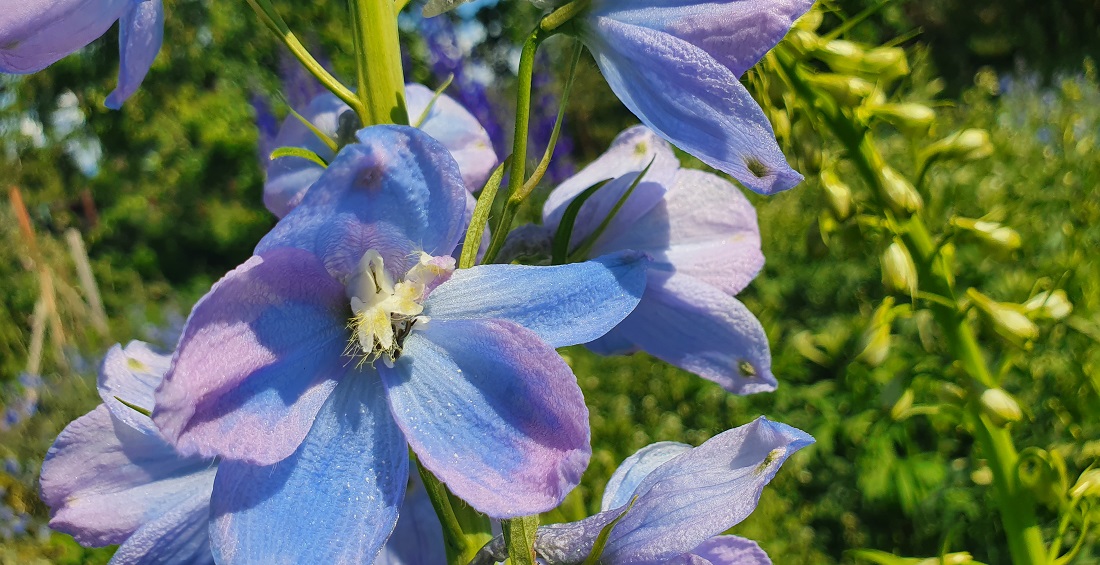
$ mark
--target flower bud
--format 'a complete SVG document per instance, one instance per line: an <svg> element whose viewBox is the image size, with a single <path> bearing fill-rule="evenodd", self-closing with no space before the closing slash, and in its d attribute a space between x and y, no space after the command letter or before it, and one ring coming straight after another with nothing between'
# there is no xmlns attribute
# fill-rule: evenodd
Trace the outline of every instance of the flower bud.
<svg viewBox="0 0 1100 565"><path fill-rule="evenodd" d="M815 56L835 71L843 73L856 71L864 57L864 49L855 43L844 40L832 40L827 42L814 52Z"/></svg>
<svg viewBox="0 0 1100 565"><path fill-rule="evenodd" d="M968 297L973 301L975 305L992 323L996 331L1010 340L1033 340L1039 337L1039 327L1024 314L1025 308L1019 305L997 302L993 300L974 289L970 287L967 291Z"/></svg>
<svg viewBox="0 0 1100 565"><path fill-rule="evenodd" d="M904 133L911 135L923 135L928 131L936 116L935 112L927 106L914 103L893 103L868 107L866 111L868 115L882 119L895 126Z"/></svg>
<svg viewBox="0 0 1100 565"><path fill-rule="evenodd" d="M988 417L996 426L1003 427L1010 423L1022 420L1023 416L1021 408L1014 398L1001 388L992 388L984 391L980 397L982 413Z"/></svg>
<svg viewBox="0 0 1100 565"><path fill-rule="evenodd" d="M884 192L883 196L888 206L897 214L907 216L920 211L923 207L923 199L909 180L889 166L884 166L881 170Z"/></svg>
<svg viewBox="0 0 1100 565"><path fill-rule="evenodd" d="M881 257L882 277L883 284L889 292L911 296L916 294L918 286L918 277L915 263L906 247L898 241L894 241L885 251Z"/></svg>
<svg viewBox="0 0 1100 565"><path fill-rule="evenodd" d="M824 16L822 10L810 10L796 20L793 27L796 30L811 32L815 32L819 28L823 21Z"/></svg>
<svg viewBox="0 0 1100 565"><path fill-rule="evenodd" d="M914 399L914 392L910 389L906 389L902 395L892 407L890 411L890 416L893 421L900 421L908 417L909 411L912 407Z"/></svg>
<svg viewBox="0 0 1100 565"><path fill-rule="evenodd" d="M972 128L959 131L933 143L923 150L923 155L925 160L936 158L957 159L965 161L970 161L982 159L992 155L994 149L987 131L982 129L976 129Z"/></svg>
<svg viewBox="0 0 1100 565"><path fill-rule="evenodd" d="M910 72L905 51L899 47L877 47L866 52L861 61L858 70L864 74L871 75L881 81L887 82L906 75Z"/></svg>
<svg viewBox="0 0 1100 565"><path fill-rule="evenodd" d="M1065 318L1073 311L1073 305L1069 300L1064 290L1059 289L1052 291L1044 291L1034 296L1023 305L1027 312L1033 315L1049 318L1055 320L1060 320Z"/></svg>
<svg viewBox="0 0 1100 565"><path fill-rule="evenodd" d="M811 30L806 30L796 27L788 33L785 39L786 43L802 56L816 51L821 45L821 38Z"/></svg>
<svg viewBox="0 0 1100 565"><path fill-rule="evenodd" d="M888 356L891 344L891 327L894 316L893 307L895 302L892 297L886 297L875 312L870 323L861 336L860 341L861 350L856 358L872 367L876 367L882 364Z"/></svg>
<svg viewBox="0 0 1100 565"><path fill-rule="evenodd" d="M1074 486L1070 491L1070 495L1074 498L1085 497L1096 498L1100 498L1100 469L1090 469L1081 474Z"/></svg>
<svg viewBox="0 0 1100 565"><path fill-rule="evenodd" d="M974 562L973 557L967 552L946 553L941 557L928 558L920 561L915 565L966 565Z"/></svg>
<svg viewBox="0 0 1100 565"><path fill-rule="evenodd" d="M853 212L852 192L849 186L842 182L832 169L826 169L821 171L820 176L821 185L824 190L828 207L836 220L842 222L850 218Z"/></svg>
<svg viewBox="0 0 1100 565"><path fill-rule="evenodd" d="M817 87L834 97L841 105L854 107L861 104L863 100L876 92L875 84L860 78L830 73L819 73L811 76L809 80Z"/></svg>
<svg viewBox="0 0 1100 565"><path fill-rule="evenodd" d="M951 223L957 227L968 231L972 233L985 243L1001 251L1010 252L1019 248L1022 242L1019 234L1013 229L998 223L964 218L952 218Z"/></svg>

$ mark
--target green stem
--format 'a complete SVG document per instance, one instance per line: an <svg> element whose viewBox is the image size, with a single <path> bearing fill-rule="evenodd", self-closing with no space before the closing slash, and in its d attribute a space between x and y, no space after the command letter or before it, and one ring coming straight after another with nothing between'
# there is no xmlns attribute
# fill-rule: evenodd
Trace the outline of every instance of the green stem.
<svg viewBox="0 0 1100 565"><path fill-rule="evenodd" d="M590 4L590 0L575 0L553 11L540 22L540 29L547 32L555 30L567 23L586 10Z"/></svg>
<svg viewBox="0 0 1100 565"><path fill-rule="evenodd" d="M395 124L408 125L408 117L405 102L403 76L394 0L349 0L349 9L354 30L353 39L356 50L356 64L358 73L359 99L362 111L357 111L364 126L384 124Z"/></svg>
<svg viewBox="0 0 1100 565"><path fill-rule="evenodd" d="M473 510L468 504L451 493L442 482L423 466L413 455L423 483L442 526L445 550L447 557L447 565L467 565L481 548L492 539L491 526L487 518Z"/></svg>
<svg viewBox="0 0 1100 565"><path fill-rule="evenodd" d="M249 4L257 14L266 27L276 35L299 61L307 71L311 74L327 89L358 112L362 105L356 95L323 67L308 51L305 47L290 30L288 26L268 0L247 0Z"/></svg>

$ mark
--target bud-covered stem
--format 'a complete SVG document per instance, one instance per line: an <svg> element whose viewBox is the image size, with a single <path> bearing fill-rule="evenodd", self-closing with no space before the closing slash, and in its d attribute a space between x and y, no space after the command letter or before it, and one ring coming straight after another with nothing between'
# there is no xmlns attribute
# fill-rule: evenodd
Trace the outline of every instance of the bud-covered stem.
<svg viewBox="0 0 1100 565"><path fill-rule="evenodd" d="M358 77L359 117L364 126L387 124L408 125L408 119L404 94L404 82L395 8L392 0L349 0L349 9L354 30L353 36Z"/></svg>

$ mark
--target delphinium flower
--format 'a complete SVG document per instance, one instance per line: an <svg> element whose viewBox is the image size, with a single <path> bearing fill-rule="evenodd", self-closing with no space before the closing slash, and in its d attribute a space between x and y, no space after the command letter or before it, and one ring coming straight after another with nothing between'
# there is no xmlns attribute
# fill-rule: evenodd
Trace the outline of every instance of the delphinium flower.
<svg viewBox="0 0 1100 565"><path fill-rule="evenodd" d="M105 33L115 21L119 21L120 68L118 86L105 100L106 107L116 109L138 89L160 49L163 37L163 11L162 0L29 0L25 2L6 2L0 13L0 72L13 73L34 73L83 47Z"/></svg>
<svg viewBox="0 0 1100 565"><path fill-rule="evenodd" d="M297 206L258 244L253 257L219 281L193 309L165 380L157 392L153 420L182 453L221 458L212 499L212 546L219 563L371 561L392 531L405 490L411 446L421 464L476 510L497 518L527 515L554 508L577 483L590 455L587 411L575 377L554 348L594 340L623 319L636 304L644 286L644 258L631 252L561 267L487 265L456 271L451 255L463 229L466 189L456 162L439 142L419 130L404 126L376 126L359 131L358 141L343 148Z"/></svg>
<svg viewBox="0 0 1100 565"><path fill-rule="evenodd" d="M556 231L570 203L591 186L605 179L613 179L585 200L576 217L568 250L575 260L629 249L646 253L651 258L646 291L639 306L612 331L586 346L595 352L607 355L641 350L715 382L734 393L745 394L774 390L777 383L771 372L771 359L767 337L761 324L735 296L750 283L764 265L755 210L737 188L713 174L681 168L670 146L642 125L621 132L607 152L551 192L544 207L543 247ZM634 185L618 211L601 231L601 223Z"/></svg>
<svg viewBox="0 0 1100 565"><path fill-rule="evenodd" d="M488 135L475 118L454 100L441 93L437 98L435 93L422 85L408 84L406 88L406 101L410 122L441 142L458 162L467 190L471 192L479 190L497 163L497 157ZM300 202L309 188L321 175L325 168L313 161L296 157L284 157L268 161L264 197L265 206L278 217L283 217ZM334 139L354 134L356 127L354 115L346 104L330 93L324 93L314 98L301 114L322 133ZM298 147L308 149L326 160L331 160L335 154L329 146L295 116L288 116L273 143L274 147ZM346 123L341 132L341 119ZM344 139L351 143L355 139Z"/></svg>
<svg viewBox="0 0 1100 565"><path fill-rule="evenodd" d="M607 538L598 562L607 565L650 565L654 564L729 565L770 564L767 555L752 540L721 534L749 516L758 503L763 489L790 455L813 442L813 437L799 430L761 417L749 424L721 433L697 447L675 442L659 442L643 448L625 460L612 476L605 489L600 513L578 522L542 526L537 532L535 550L542 563L549 565L577 565L588 559L602 530L616 520ZM499 537L485 547L473 563L480 565L503 560L507 555Z"/></svg>
<svg viewBox="0 0 1100 565"><path fill-rule="evenodd" d="M99 371L98 388L103 404L66 426L46 455L40 478L42 500L50 507L50 528L72 535L81 544L94 547L120 544L111 564L164 563L213 563L207 531L209 520L209 504L217 463L208 458L181 455L166 441L146 413L153 407L154 391L169 366L170 357L155 352L144 343L134 341L123 348L116 345L106 355Z"/></svg>
<svg viewBox="0 0 1100 565"><path fill-rule="evenodd" d="M803 178L788 165L777 144L768 119L738 79L783 38L795 20L812 6L813 0L734 0L722 2L702 2L683 0L592 0L587 12L577 22L577 34L592 53L607 82L623 103L656 133L707 164L729 174L754 191L768 194L794 187Z"/></svg>

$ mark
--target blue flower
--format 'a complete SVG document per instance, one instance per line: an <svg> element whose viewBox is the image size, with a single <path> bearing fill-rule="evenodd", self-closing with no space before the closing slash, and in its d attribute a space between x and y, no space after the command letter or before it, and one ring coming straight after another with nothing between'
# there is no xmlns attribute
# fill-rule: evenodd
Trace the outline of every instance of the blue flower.
<svg viewBox="0 0 1100 565"><path fill-rule="evenodd" d="M738 78L782 39L795 20L812 6L813 0L737 0L701 3L695 0L593 0L589 12L579 20L578 35L594 56L610 87L628 108L659 135L709 165L727 173L757 193L769 194L794 187L803 177L789 167L777 144L770 123Z"/></svg>
<svg viewBox="0 0 1100 565"><path fill-rule="evenodd" d="M297 206L259 243L254 256L217 283L192 311L169 371L157 393L153 419L178 449L187 454L222 457L214 487L211 530L215 554L221 563L370 561L393 530L406 485L410 446L422 464L477 510L498 518L532 514L554 508L577 483L590 455L587 410L574 375L553 348L591 341L621 321L636 304L644 286L644 259L632 252L559 268L491 265L456 271L451 254L463 230L467 193L457 164L441 144L416 128L380 125L359 131L359 142L345 146Z"/></svg>
<svg viewBox="0 0 1100 565"><path fill-rule="evenodd" d="M586 347L605 356L641 350L717 383L732 393L747 394L774 390L778 382L772 374L769 344L761 323L735 296L751 282L764 263L755 211L745 197L731 184L712 174L681 168L669 145L642 125L621 132L607 152L551 192L544 207L544 238L555 232L568 205L587 188L605 179L613 179L585 201L576 218L569 249L573 252L586 243L588 257L634 249L651 257L646 290L639 305L621 324ZM648 170L602 233L594 233L646 166Z"/></svg>
<svg viewBox="0 0 1100 565"><path fill-rule="evenodd" d="M538 529L535 547L538 556L548 565L578 564L588 558L601 531L622 515L610 532L599 562L608 565L656 565L660 564L707 565L746 565L771 563L765 553L751 540L721 534L749 516L758 503L763 489L790 455L813 442L813 438L800 430L761 418L748 424L719 434L698 447L672 442L660 442L643 448L625 460L608 481L601 505L603 511L582 521L544 526ZM503 543L497 538L472 562L476 564L504 560Z"/></svg>
<svg viewBox="0 0 1100 565"><path fill-rule="evenodd" d="M106 98L105 105L115 110L138 89L160 49L163 37L163 11L162 0L30 0L20 4L19 9L7 9L0 17L0 71L10 73L29 73L36 72L83 47L103 34L116 21L120 22L119 44L121 57L118 87Z"/></svg>

